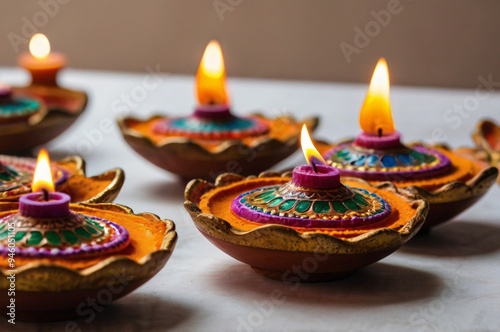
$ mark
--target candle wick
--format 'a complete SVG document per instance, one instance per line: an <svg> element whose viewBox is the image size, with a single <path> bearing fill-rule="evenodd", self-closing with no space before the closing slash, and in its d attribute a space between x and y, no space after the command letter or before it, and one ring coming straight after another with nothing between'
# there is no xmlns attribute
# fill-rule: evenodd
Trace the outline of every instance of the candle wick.
<svg viewBox="0 0 500 332"><path fill-rule="evenodd" d="M382 128L379 128L378 131L378 137L381 137L382 135Z"/></svg>
<svg viewBox="0 0 500 332"><path fill-rule="evenodd" d="M42 190L44 198L45 201L49 201L49 195L48 191L44 188Z"/></svg>
<svg viewBox="0 0 500 332"><path fill-rule="evenodd" d="M316 172L314 173L318 173L317 168L313 160L311 160L311 164L313 168L313 170Z"/></svg>

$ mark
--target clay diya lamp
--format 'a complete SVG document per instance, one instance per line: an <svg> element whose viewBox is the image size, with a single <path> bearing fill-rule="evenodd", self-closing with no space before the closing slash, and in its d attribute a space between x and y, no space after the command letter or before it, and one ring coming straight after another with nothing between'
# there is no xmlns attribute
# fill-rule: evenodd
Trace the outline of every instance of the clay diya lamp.
<svg viewBox="0 0 500 332"><path fill-rule="evenodd" d="M47 112L47 107L45 103L37 98L21 96L12 93L12 88L5 84L0 84L0 125L4 126L9 124L27 121L31 117L36 115L37 117L44 116Z"/></svg>
<svg viewBox="0 0 500 332"><path fill-rule="evenodd" d="M428 209L428 203L423 200L416 200L398 192L394 186L388 183L373 187L363 180L351 179L340 180L339 169L319 163L321 157L308 138L302 138L302 147L310 164L296 167L291 174L266 173L246 178L233 174L221 175L214 184L201 180L193 180L187 185L185 206L196 226L205 237L217 247L234 258L249 265L259 274L286 282L297 281L311 282L330 280L346 277L362 267L378 261L395 251L413 236L424 222Z"/></svg>
<svg viewBox="0 0 500 332"><path fill-rule="evenodd" d="M259 114L241 117L236 116L231 112L226 85L226 73L221 49L217 41L210 41L204 53L196 78L196 87L199 104L192 115L181 117L154 116L145 121L130 117L117 120L127 143L142 156L157 166L187 179L197 178L214 179L221 173L230 172L247 175L264 171L290 155L298 148L301 124L305 123L314 130L318 121L315 117L299 123L287 115L272 119Z"/></svg>
<svg viewBox="0 0 500 332"><path fill-rule="evenodd" d="M498 174L498 169L491 167L486 167L477 160L468 159L444 146L428 146L418 143L408 146L401 143L399 133L395 130L392 118L389 95L389 79L387 65L383 58L377 65L371 81L369 90L360 114L360 124L363 131L354 141L343 142L335 145L321 144L320 149L328 163L338 168L343 176L360 178L375 184L390 181L407 194L417 198L426 199L430 204L430 212L422 229L425 230L451 219L472 205L485 194L494 182Z"/></svg>
<svg viewBox="0 0 500 332"><path fill-rule="evenodd" d="M495 167L500 168L500 127L493 120L484 120L479 122L473 135L473 138L478 149L461 149L465 154L481 160L485 163ZM500 177L497 182L500 184Z"/></svg>
<svg viewBox="0 0 500 332"><path fill-rule="evenodd" d="M58 136L70 126L82 113L86 106L88 98L85 92L66 89L58 86L56 80L58 71L66 65L66 58L62 54L50 52L50 45L46 37L41 34L36 34L30 41L30 53L22 53L18 60L19 64L30 72L32 79L31 85L24 87L12 87L9 98L5 98L1 102L2 96L0 87L0 123L2 127L0 134L0 153L11 153L26 150L45 143ZM4 121L6 112L16 116L7 117L8 123Z"/></svg>
<svg viewBox="0 0 500 332"><path fill-rule="evenodd" d="M84 312L93 312L107 304L129 293L153 277L165 264L172 252L176 241L175 223L168 220L161 220L155 215L146 213L134 214L128 207L111 204L90 204L70 205L70 195L54 191L50 178L50 167L48 162L36 169L35 178L42 173L34 183L34 192L21 196L18 203L10 203L13 209L0 212L0 305L7 309L2 312L10 319L33 321L49 321L76 318Z"/></svg>
<svg viewBox="0 0 500 332"><path fill-rule="evenodd" d="M92 177L85 176L85 162L81 157L75 156L71 156L59 161L51 163L51 171L53 175L55 186L55 190L69 194L72 202L100 203L111 202L116 198L124 182L124 174L122 170L118 168L109 171ZM32 182L37 160L33 158L0 155L0 210L3 210L4 203L9 202L17 202L21 195L32 192ZM40 152L39 158L48 158L47 152L43 148Z"/></svg>

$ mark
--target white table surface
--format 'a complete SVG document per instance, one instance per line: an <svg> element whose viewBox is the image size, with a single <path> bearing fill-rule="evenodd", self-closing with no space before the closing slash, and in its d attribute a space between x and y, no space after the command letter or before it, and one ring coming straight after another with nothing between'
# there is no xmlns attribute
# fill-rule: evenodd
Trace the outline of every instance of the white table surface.
<svg viewBox="0 0 500 332"><path fill-rule="evenodd" d="M133 107L124 107L119 101L125 94L139 93L145 78L151 87L152 81L147 72L136 74L67 70L59 76L63 86L86 90L91 98L87 110L70 130L46 145L53 158L61 158L69 154L82 153L87 162L87 175L94 175L118 166L125 170L126 180L116 202L130 206L137 212L152 212L175 222L179 239L171 259L153 279L129 295L111 305L89 322L89 315L75 321L81 331L279 331L500 331L500 189L496 184L479 203L452 221L433 230L431 234L414 239L396 253L344 280L317 284L302 284L296 287L262 277L253 272L250 267L231 258L210 244L196 229L182 205L184 185L173 175L154 166L139 156L124 142L114 120L118 113L146 117L160 110L177 115L188 114L195 104L193 77L163 74L157 77L159 84L144 95L136 95ZM368 85L288 81L229 79L235 113L240 114L259 109L272 116L288 113L301 117L320 115L322 121L315 137L335 140L358 133L358 112ZM475 90L459 90L401 87L393 87L391 97L396 126L404 135L404 141L431 140L433 130L442 129L452 147L472 145L470 135L478 119L492 117L500 121L500 94L480 90L485 97L474 106ZM67 322L43 324L17 322L15 327L0 318L0 331L66 331ZM13 85L24 85L29 77L20 69L0 68L0 80ZM113 130L91 140L87 136L96 130L103 119L113 120ZM303 156L298 152L274 168L277 170L303 163ZM447 111L470 102L469 110L450 122ZM274 289L284 292L284 302L268 307Z"/></svg>

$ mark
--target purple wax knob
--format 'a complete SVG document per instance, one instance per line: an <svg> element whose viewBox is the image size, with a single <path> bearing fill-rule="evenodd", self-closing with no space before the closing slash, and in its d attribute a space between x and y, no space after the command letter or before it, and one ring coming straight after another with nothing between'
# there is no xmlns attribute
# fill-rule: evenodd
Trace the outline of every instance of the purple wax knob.
<svg viewBox="0 0 500 332"><path fill-rule="evenodd" d="M217 120L229 118L231 117L230 109L229 105L225 104L219 105L198 105L194 112L194 116L198 118L209 120Z"/></svg>
<svg viewBox="0 0 500 332"><path fill-rule="evenodd" d="M19 210L21 215L26 217L41 218L58 218L67 216L70 212L69 206L70 196L64 193L58 192L52 192L48 193L49 200L45 202L44 194L41 192L36 192L34 193L26 194L20 197L19 202Z"/></svg>
<svg viewBox="0 0 500 332"><path fill-rule="evenodd" d="M380 136L368 134L364 132L360 133L353 144L369 149L381 150L388 149L394 149L403 147L400 141L400 133L396 132L389 134Z"/></svg>
<svg viewBox="0 0 500 332"><path fill-rule="evenodd" d="M319 190L322 189L332 189L341 186L340 177L340 172L337 168L325 165L320 164L315 166L317 171L316 173L312 165L306 165L298 166L293 170L292 181L294 184L300 187Z"/></svg>
<svg viewBox="0 0 500 332"><path fill-rule="evenodd" d="M0 84L0 100L5 99L7 99L11 97L11 93L12 93L11 89L8 85L2 84Z"/></svg>

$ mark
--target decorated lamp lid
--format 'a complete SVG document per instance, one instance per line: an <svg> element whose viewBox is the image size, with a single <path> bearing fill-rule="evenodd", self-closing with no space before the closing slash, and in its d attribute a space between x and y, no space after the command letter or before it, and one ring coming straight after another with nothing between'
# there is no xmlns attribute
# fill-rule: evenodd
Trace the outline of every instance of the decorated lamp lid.
<svg viewBox="0 0 500 332"><path fill-rule="evenodd" d="M255 117L237 117L231 114L229 96L226 85L226 74L223 56L219 43L213 39L207 46L203 55L196 77L196 91L199 104L192 115L185 117L169 118L165 118L157 122L153 130L158 133L185 136L190 138L209 139L222 139L241 138L260 135L267 133L269 129L268 124L261 120Z"/></svg>
<svg viewBox="0 0 500 332"><path fill-rule="evenodd" d="M371 180L383 180L400 181L423 178L427 178L448 173L451 168L451 163L448 157L436 150L423 147L410 148L400 143L400 135L395 129L391 111L389 74L386 61L382 58L378 62L371 80L368 92L360 113L360 125L363 131L354 142L340 144L326 152L324 156L332 166L339 168L343 175L359 177Z"/></svg>
<svg viewBox="0 0 500 332"><path fill-rule="evenodd" d="M41 110L43 105L41 101L32 98L26 97L17 96L13 95L11 88L7 85L0 83L0 123L7 123L19 121L23 120Z"/></svg>
<svg viewBox="0 0 500 332"><path fill-rule="evenodd" d="M69 205L70 199L69 195L59 192L54 192L54 185L52 181L52 173L49 160L46 151L42 149L33 178L33 193L22 195L19 201L19 213L8 215L0 219L0 255L4 256L11 252L11 248L15 247L15 254L19 256L42 257L64 257L98 255L119 251L129 244L129 233L124 227L107 220L93 216L72 213Z"/></svg>
<svg viewBox="0 0 500 332"><path fill-rule="evenodd" d="M391 205L379 196L364 189L345 186L340 182L340 173L338 169L327 165L315 148L304 125L302 132L301 142L304 153L309 165L298 166L294 169L291 181L282 185L258 188L240 195L233 200L231 207L233 213L247 220L259 223L278 224L296 227L333 228L345 228L362 226L378 222L386 218L391 212Z"/></svg>

